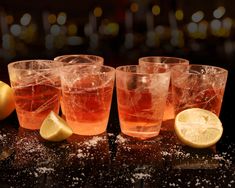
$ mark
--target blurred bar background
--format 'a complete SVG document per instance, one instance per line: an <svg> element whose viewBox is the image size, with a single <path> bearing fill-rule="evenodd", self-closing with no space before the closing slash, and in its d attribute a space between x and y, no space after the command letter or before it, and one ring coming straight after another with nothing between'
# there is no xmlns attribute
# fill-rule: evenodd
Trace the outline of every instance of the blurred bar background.
<svg viewBox="0 0 235 188"><path fill-rule="evenodd" d="M234 97L235 95L233 87L234 83L235 37L235 0L212 0L208 1L202 0L117 0L110 1L88 0L84 1L74 0L46 0L34 1L12 0L0 0L0 79L8 82L7 67L8 63L15 60L36 58L39 59L51 59L58 55L67 54L71 54L86 53L99 55L104 57L106 65L110 65L115 67L125 64L137 64L138 57L153 55L175 56L188 59L190 63L214 65L229 69L229 76L223 105L227 107L234 103ZM222 116L226 122L232 120L232 114L227 110L222 110Z"/></svg>
<svg viewBox="0 0 235 188"><path fill-rule="evenodd" d="M31 58L51 58L59 54L72 53L90 53L102 55L107 58L107 64L137 63L137 58L144 55L171 55L183 57L189 57L193 56L191 60L195 58L200 63L214 63L203 58L206 57L212 60L215 58L215 54L223 59L232 57L235 50L235 23L234 25L235 13L232 7L235 7L235 1L231 0L222 1L216 0L208 1L200 0L196 1L192 0L122 0L108 1L88 0L84 1L72 0L47 0L35 1L11 0L1 0L0 5L0 31L1 35L0 52L1 61L10 61L14 59ZM111 62L115 59L125 57L127 62Z"/></svg>

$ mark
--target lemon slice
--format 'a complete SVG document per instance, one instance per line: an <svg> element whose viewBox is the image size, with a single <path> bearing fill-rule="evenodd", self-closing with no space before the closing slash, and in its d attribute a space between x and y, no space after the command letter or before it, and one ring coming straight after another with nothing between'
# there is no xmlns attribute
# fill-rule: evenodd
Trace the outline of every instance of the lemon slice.
<svg viewBox="0 0 235 188"><path fill-rule="evenodd" d="M11 87L7 84L4 82L0 81L0 120L2 120L9 116L15 109L14 99L13 95L13 91Z"/></svg>
<svg viewBox="0 0 235 188"><path fill-rule="evenodd" d="M73 134L72 130L62 118L58 115L52 111L50 113L43 122L40 128L40 134L45 140L52 141L60 141L64 140L69 137Z"/></svg>
<svg viewBox="0 0 235 188"><path fill-rule="evenodd" d="M221 122L217 115L207 110L206 110L199 108L190 108L192 109L187 109L177 114L175 120L175 130L176 134L180 140L181 141L186 145L196 148L206 148L211 146L218 142L222 135L223 131L222 123Z"/></svg>

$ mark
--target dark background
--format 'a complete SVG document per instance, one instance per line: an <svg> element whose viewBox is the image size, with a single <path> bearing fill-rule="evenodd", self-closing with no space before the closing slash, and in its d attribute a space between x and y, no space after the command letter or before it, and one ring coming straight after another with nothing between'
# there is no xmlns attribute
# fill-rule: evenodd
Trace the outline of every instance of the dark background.
<svg viewBox="0 0 235 188"><path fill-rule="evenodd" d="M96 0L77 1L79 0L44 0L36 1L14 0L0 0L0 79L9 83L7 71L7 64L13 61L25 59L53 59L55 56L65 54L77 54L81 53L98 55L103 56L105 60L105 64L115 67L125 64L137 64L139 57L152 55L159 56L175 56L188 59L190 63L215 65L225 68L229 71L228 79L221 113L220 117L224 125L225 131L225 135L233 135L233 130L235 95L234 85L235 67L235 1L231 0L226 0L222 1L216 0L207 1L203 0L118 0L111 1L107 0L100 1ZM111 119L116 117L116 113L111 113ZM116 112L114 107L112 112Z"/></svg>

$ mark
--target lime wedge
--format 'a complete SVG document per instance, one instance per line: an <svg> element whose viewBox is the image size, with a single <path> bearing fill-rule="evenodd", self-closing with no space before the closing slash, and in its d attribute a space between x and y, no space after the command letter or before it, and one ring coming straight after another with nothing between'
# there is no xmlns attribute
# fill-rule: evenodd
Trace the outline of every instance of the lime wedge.
<svg viewBox="0 0 235 188"><path fill-rule="evenodd" d="M72 130L62 118L58 115L52 111L50 113L43 122L40 128L40 133L41 137L45 139L45 140L52 141L56 142L64 140L71 136L73 134Z"/></svg>

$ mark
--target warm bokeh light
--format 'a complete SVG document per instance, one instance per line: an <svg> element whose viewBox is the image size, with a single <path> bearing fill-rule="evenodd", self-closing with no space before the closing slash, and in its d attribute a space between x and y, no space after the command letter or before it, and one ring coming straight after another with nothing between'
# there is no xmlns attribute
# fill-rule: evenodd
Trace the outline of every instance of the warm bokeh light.
<svg viewBox="0 0 235 188"><path fill-rule="evenodd" d="M108 20L104 20L102 24L99 29L100 33L106 35L111 35L115 36L118 35L119 31L119 24L115 22L111 22Z"/></svg>
<svg viewBox="0 0 235 188"><path fill-rule="evenodd" d="M9 25L13 23L14 21L14 17L11 15L7 15L6 18L7 24L9 24Z"/></svg>
<svg viewBox="0 0 235 188"><path fill-rule="evenodd" d="M57 19L55 14L50 14L48 17L48 22L51 24L55 24L56 23L56 19Z"/></svg>
<svg viewBox="0 0 235 188"><path fill-rule="evenodd" d="M94 16L97 17L101 17L103 13L103 12L102 8L98 6L97 8L96 6L93 12Z"/></svg>
<svg viewBox="0 0 235 188"><path fill-rule="evenodd" d="M136 3L132 3L130 7L130 10L133 12L137 12L139 9L139 5Z"/></svg>
<svg viewBox="0 0 235 188"><path fill-rule="evenodd" d="M157 16L158 15L160 14L160 6L156 5L155 4L152 8L152 11L153 15Z"/></svg>
<svg viewBox="0 0 235 188"><path fill-rule="evenodd" d="M179 9L177 11L176 9L175 15L176 19L180 21L183 20L184 16L183 11Z"/></svg>
<svg viewBox="0 0 235 188"><path fill-rule="evenodd" d="M68 33L68 35L72 36L77 34L77 26L74 24L70 24L67 29Z"/></svg>

